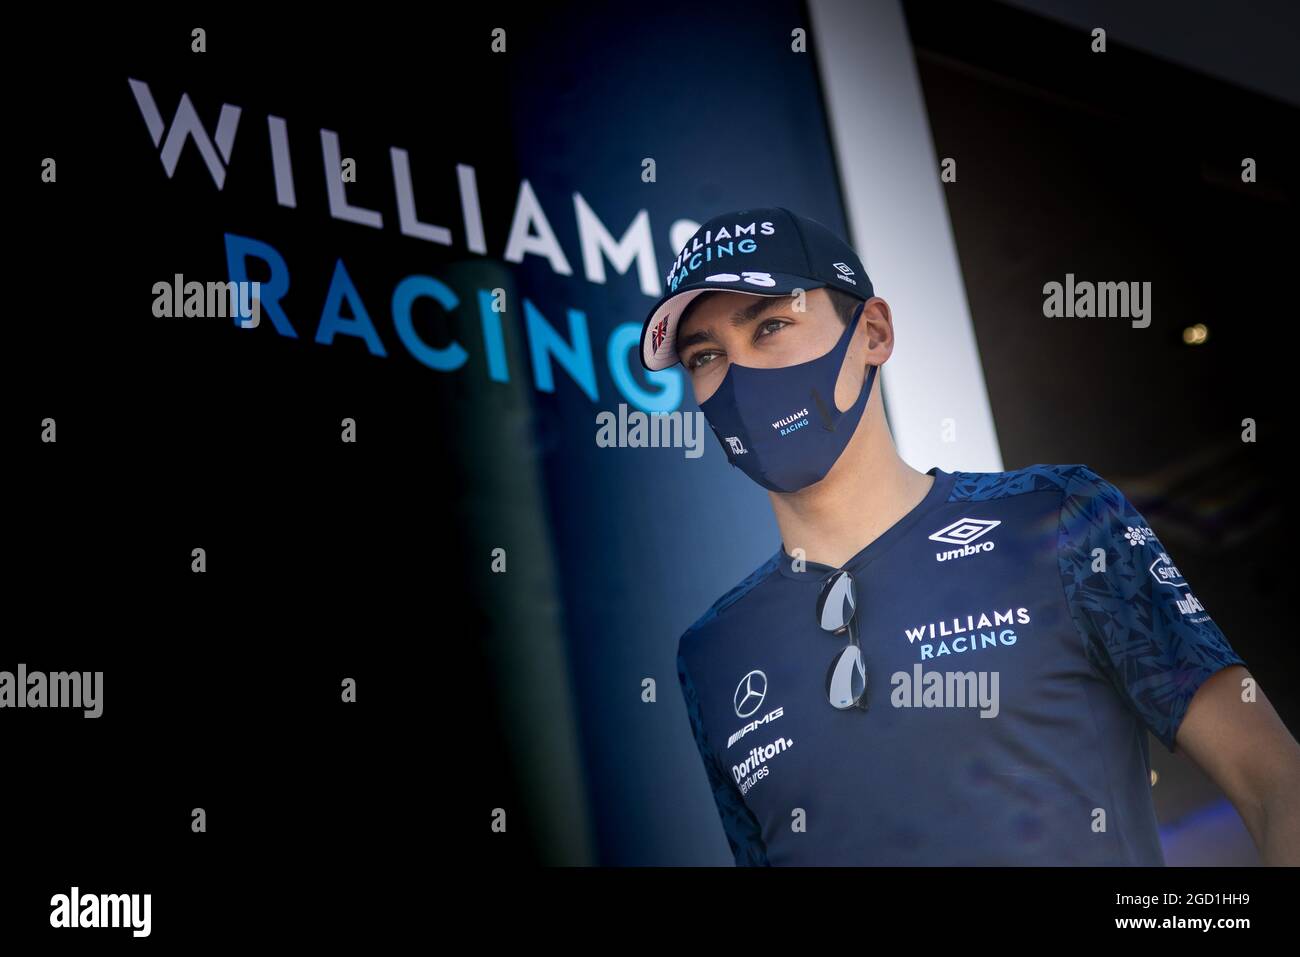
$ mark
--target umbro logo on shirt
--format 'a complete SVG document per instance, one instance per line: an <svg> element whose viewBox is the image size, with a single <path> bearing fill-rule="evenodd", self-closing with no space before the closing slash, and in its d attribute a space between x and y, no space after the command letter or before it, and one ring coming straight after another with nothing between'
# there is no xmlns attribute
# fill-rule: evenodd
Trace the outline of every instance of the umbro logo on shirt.
<svg viewBox="0 0 1300 957"><path fill-rule="evenodd" d="M963 547L936 553L936 561L943 561L992 551L996 545L991 541L985 541L978 544L970 544L1001 524L1000 520L993 520L973 518L962 518L927 536L931 540Z"/></svg>

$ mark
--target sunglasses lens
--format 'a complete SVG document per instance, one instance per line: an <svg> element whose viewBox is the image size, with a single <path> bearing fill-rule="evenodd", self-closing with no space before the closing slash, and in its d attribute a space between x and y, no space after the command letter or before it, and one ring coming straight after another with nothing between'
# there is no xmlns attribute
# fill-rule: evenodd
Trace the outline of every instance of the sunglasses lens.
<svg viewBox="0 0 1300 957"><path fill-rule="evenodd" d="M817 617L821 628L830 631L838 631L845 627L854 614L853 580L848 572L842 570L834 573L823 582L816 609Z"/></svg>
<svg viewBox="0 0 1300 957"><path fill-rule="evenodd" d="M827 692L830 703L839 710L854 707L866 693L866 673L861 650L857 645L851 644L842 651L831 664L827 677Z"/></svg>

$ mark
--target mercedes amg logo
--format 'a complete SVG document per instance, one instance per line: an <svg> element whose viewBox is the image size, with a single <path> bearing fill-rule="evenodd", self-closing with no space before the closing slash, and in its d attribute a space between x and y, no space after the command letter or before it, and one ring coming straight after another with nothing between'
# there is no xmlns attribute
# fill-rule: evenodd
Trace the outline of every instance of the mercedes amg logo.
<svg viewBox="0 0 1300 957"><path fill-rule="evenodd" d="M734 705L737 716L743 718L750 716L760 707L765 697L767 682L766 676L762 671L753 670L742 678L736 690L734 698Z"/></svg>

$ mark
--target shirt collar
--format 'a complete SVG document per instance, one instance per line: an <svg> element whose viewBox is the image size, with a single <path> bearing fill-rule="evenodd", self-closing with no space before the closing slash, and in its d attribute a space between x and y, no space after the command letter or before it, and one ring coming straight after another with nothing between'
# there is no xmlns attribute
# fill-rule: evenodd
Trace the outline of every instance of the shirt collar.
<svg viewBox="0 0 1300 957"><path fill-rule="evenodd" d="M936 466L928 470L926 474L934 476L935 480L925 497L914 507L896 522L847 561L843 567L853 571L860 570L885 551L895 542L906 534L918 521L935 508L947 501L957 473L944 471ZM796 571L793 564L794 558L785 549L784 542L780 542L774 558L779 569L785 577L797 580L819 581L835 568L813 561L804 560L802 570Z"/></svg>

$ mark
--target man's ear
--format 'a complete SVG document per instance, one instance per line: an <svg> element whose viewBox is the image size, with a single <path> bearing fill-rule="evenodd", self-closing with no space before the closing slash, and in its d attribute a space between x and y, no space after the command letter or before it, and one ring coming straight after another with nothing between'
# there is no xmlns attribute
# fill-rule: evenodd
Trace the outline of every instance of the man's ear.
<svg viewBox="0 0 1300 957"><path fill-rule="evenodd" d="M892 351L893 339L892 314L888 303L880 297L873 297L865 302L860 323L866 330L868 346L874 351L877 345L884 344L886 358Z"/></svg>

